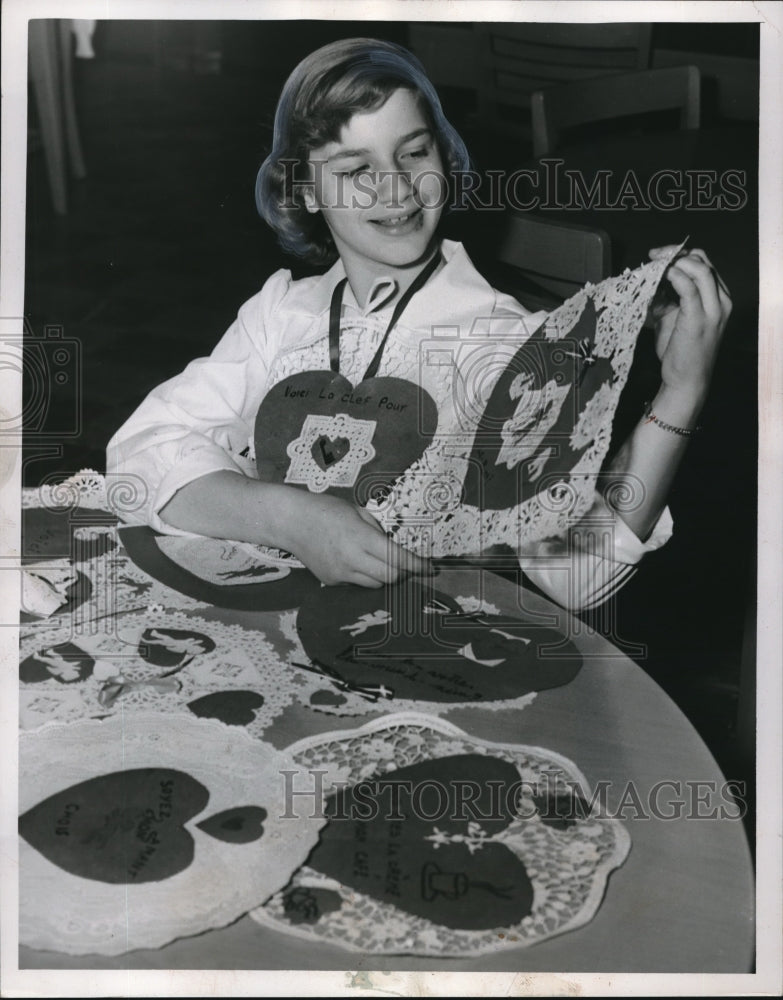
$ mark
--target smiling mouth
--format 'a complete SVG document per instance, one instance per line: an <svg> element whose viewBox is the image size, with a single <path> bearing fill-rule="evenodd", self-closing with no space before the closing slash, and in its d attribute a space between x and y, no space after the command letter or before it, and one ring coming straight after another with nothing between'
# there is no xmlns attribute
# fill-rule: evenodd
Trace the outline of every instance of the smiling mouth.
<svg viewBox="0 0 783 1000"><path fill-rule="evenodd" d="M386 219L370 220L376 225L387 231L392 232L407 230L417 225L421 219L422 213L420 207L413 211L402 216Z"/></svg>

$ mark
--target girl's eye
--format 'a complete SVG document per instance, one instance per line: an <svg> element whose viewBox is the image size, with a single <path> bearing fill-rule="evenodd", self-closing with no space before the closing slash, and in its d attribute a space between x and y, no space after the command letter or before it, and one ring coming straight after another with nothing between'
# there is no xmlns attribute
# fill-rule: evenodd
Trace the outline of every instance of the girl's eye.
<svg viewBox="0 0 783 1000"><path fill-rule="evenodd" d="M407 152L403 154L403 158L416 159L422 159L429 155L429 146L424 146Z"/></svg>
<svg viewBox="0 0 783 1000"><path fill-rule="evenodd" d="M350 178L354 178L360 174L367 172L370 168L366 163L361 165L353 168L342 173L342 176L346 176Z"/></svg>

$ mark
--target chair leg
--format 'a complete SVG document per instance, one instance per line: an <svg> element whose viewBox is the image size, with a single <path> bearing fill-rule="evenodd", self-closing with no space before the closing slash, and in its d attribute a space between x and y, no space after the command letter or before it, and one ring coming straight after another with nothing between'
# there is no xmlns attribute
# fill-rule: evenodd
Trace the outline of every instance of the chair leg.
<svg viewBox="0 0 783 1000"><path fill-rule="evenodd" d="M83 179L86 175L86 170L78 128L74 98L72 61L73 57L73 43L70 19L63 19L59 21L60 39L62 94L66 139L72 173L76 178Z"/></svg>
<svg viewBox="0 0 783 1000"><path fill-rule="evenodd" d="M67 200L65 146L60 110L60 97L58 61L59 55L56 40L56 27L50 19L34 19L29 21L29 49L30 71L39 117L51 195L55 212L62 215L67 214Z"/></svg>

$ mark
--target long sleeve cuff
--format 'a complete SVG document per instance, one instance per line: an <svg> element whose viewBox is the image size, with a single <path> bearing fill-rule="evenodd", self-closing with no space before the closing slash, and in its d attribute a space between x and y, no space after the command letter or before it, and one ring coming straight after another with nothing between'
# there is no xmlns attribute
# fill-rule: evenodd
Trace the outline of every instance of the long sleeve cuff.
<svg viewBox="0 0 783 1000"><path fill-rule="evenodd" d="M605 506L578 524L565 539L552 539L541 542L520 557L520 566L528 579L560 604L570 610L588 610L608 601L634 574L638 563L644 556L665 544L672 535L673 524L669 508L664 509L648 539L643 542L617 515L608 515Z"/></svg>

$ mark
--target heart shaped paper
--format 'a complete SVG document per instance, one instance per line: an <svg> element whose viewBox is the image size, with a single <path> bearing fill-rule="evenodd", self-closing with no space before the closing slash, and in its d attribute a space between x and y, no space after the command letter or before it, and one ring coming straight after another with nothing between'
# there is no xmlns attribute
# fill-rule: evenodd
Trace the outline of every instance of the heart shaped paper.
<svg viewBox="0 0 783 1000"><path fill-rule="evenodd" d="M442 423L427 453L426 469L416 466L401 477L378 517L397 543L421 555L438 557L474 554L499 544L523 552L528 543L561 537L595 505L597 485L604 490L611 484L599 478L611 442L613 418L633 362L635 345L659 283L680 248L673 247L667 254L637 269L583 288L547 316L542 326L531 335L521 318L511 322L500 365L492 366L493 357L484 344L465 350L452 386L461 385L470 405L457 407L455 422L444 409ZM422 378L437 379L440 358L422 359ZM611 497L620 513L638 500L635 490L631 496ZM507 355L506 344L515 352Z"/></svg>
<svg viewBox="0 0 783 1000"><path fill-rule="evenodd" d="M384 697L451 703L483 703L511 699L571 682L581 668L582 659L575 647L561 633L508 616L464 613L455 600L427 586L410 581L378 590L347 586L324 588L317 598L304 602L297 617L297 628L304 650L313 662L354 690L383 689Z"/></svg>
<svg viewBox="0 0 783 1000"><path fill-rule="evenodd" d="M153 713L138 711L98 721L86 720L63 726L46 726L20 735L19 940L31 947L77 954L118 954L135 949L160 947L172 939L226 925L284 886L308 855L324 822L296 800L287 804L280 774L295 767L292 758L240 729L184 713Z"/></svg>
<svg viewBox="0 0 783 1000"><path fill-rule="evenodd" d="M230 690L215 692L198 698L188 703L188 708L197 716L217 719L229 725L238 725L243 726L252 722L256 717L256 710L264 704L264 698L259 693L249 690Z"/></svg>
<svg viewBox="0 0 783 1000"><path fill-rule="evenodd" d="M194 841L184 824L203 810L209 799L208 790L188 773L168 768L143 768L105 774L68 787L42 801L19 818L19 832L30 845L63 870L79 877L114 884L136 884L167 879L190 866L194 856Z"/></svg>
<svg viewBox="0 0 783 1000"><path fill-rule="evenodd" d="M608 815L575 765L558 754L539 747L494 743L472 737L446 721L412 711L384 716L355 729L309 737L289 748L302 774L320 774L330 817L316 848L285 889L250 914L261 924L307 940L327 942L360 954L401 954L463 957L484 955L533 944L588 922L603 901L608 874L625 860L631 841L622 825Z"/></svg>
<svg viewBox="0 0 783 1000"><path fill-rule="evenodd" d="M138 649L140 656L151 666L176 670L184 666L196 656L215 650L215 642L211 637L195 631L160 627L144 629Z"/></svg>
<svg viewBox="0 0 783 1000"><path fill-rule="evenodd" d="M282 577L275 573L272 579L269 574L254 582L249 576L245 584L234 583L228 586L206 580L177 562L159 547L158 539L166 539L145 525L121 528L119 534L128 555L139 568L159 582L185 595L218 607L257 611L271 611L298 607L305 595L320 590L320 582L306 569L293 568ZM206 545L214 544L214 540L204 539Z"/></svg>
<svg viewBox="0 0 783 1000"><path fill-rule="evenodd" d="M77 683L87 679L92 675L95 664L95 659L82 648L69 641L39 649L34 655L25 657L19 667L20 680L24 683L37 683L53 679L63 684Z"/></svg>
<svg viewBox="0 0 783 1000"><path fill-rule="evenodd" d="M477 427L464 486L463 502L483 510L501 510L517 506L558 480L565 481L592 440L588 437L575 439L573 433L578 417L601 386L614 380L614 372L610 358L594 356L598 312L593 299L588 298L576 323L566 338L554 339L547 335L545 323L521 346L495 385Z"/></svg>
<svg viewBox="0 0 783 1000"><path fill-rule="evenodd" d="M472 930L515 925L532 911L533 888L523 862L503 844L485 841L509 825L513 817L514 790L519 787L519 773L511 763L487 756L468 754L414 764L381 779L367 781L340 792L328 801L326 811L330 819L308 861L308 866L368 896L394 904L397 908L447 927ZM470 817L482 816L479 835ZM466 788L472 791L469 810L465 805Z"/></svg>
<svg viewBox="0 0 783 1000"><path fill-rule="evenodd" d="M371 377L354 386L343 376L329 371L306 371L286 378L273 387L261 403L255 423L255 453L260 477L302 487L314 492L329 492L362 505L384 496L394 481L421 456L434 437L438 416L436 405L426 390L406 380L392 377Z"/></svg>
<svg viewBox="0 0 783 1000"><path fill-rule="evenodd" d="M240 844L249 843L258 839L263 835L263 822L266 818L267 814L266 810L257 806L240 806L224 811L198 823L197 827L212 836L227 843L235 843Z"/></svg>
<svg viewBox="0 0 783 1000"><path fill-rule="evenodd" d="M75 562L86 562L116 549L112 527L118 520L107 512L70 507L49 508L45 507L33 507L22 510L22 563L44 559L48 560L65 557Z"/></svg>

